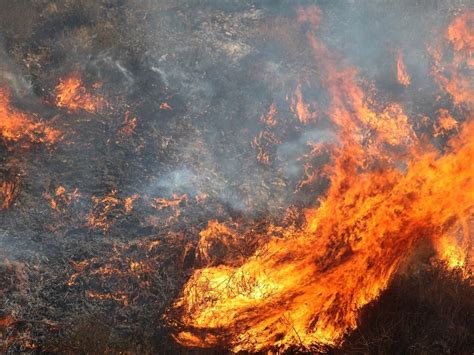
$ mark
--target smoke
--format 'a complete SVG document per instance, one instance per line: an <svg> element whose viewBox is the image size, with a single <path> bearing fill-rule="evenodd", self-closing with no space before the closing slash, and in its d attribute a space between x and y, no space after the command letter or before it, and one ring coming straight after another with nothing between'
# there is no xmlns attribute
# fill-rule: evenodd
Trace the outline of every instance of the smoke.
<svg viewBox="0 0 474 355"><path fill-rule="evenodd" d="M305 208L315 206L327 190L323 167L330 159L325 149L338 146L336 128L328 120L329 94L324 86L325 72L322 58L315 57L308 42L308 33L314 32L333 55L339 69L357 68L356 78L368 94L366 100L378 103L374 110L381 113L392 100L401 104L419 138L431 130L439 108L446 106L449 101L431 76L432 60L426 47L440 36L453 16L473 4L467 0L396 2L384 1L198 0L194 1L148 0L61 0L17 1L0 0L0 84L12 92L15 106L38 121L50 125L63 133L62 142L56 145L0 142L0 177L18 173L21 177L19 194L10 210L0 210L0 246L7 257L35 264L44 273L45 289L62 289L73 271L67 262L115 256L114 243L126 243L165 232L169 229L185 231L187 252L197 243L199 229L212 219L257 220L262 216L281 221L290 207ZM97 113L78 110L73 112L55 105L57 85L72 72L81 77L84 92L103 97L107 104ZM77 189L79 197L60 213L51 207L51 198L61 200L54 193L61 185L69 195ZM317 5L322 14L317 30L309 21L297 22L298 7ZM182 195L188 196L177 217L173 208L153 209L149 202L157 198L171 199ZM396 53L402 53L412 84L404 86L397 82ZM66 312L68 319L83 308L83 289L71 290L76 303ZM106 230L93 229L87 220L94 212L112 227ZM307 123L299 117L295 96L298 87L301 92L300 108L312 117ZM441 151L447 141L445 137L429 137ZM126 212L125 201L136 195L131 212ZM178 285L159 291L171 298ZM43 307L39 299L32 309Z"/></svg>
<svg viewBox="0 0 474 355"><path fill-rule="evenodd" d="M333 130L325 122L324 111L328 101L324 89L312 83L315 76L323 75L308 45L306 34L310 27L295 22L298 7L317 4L323 14L317 35L341 60L343 66L357 67L364 86L373 89L382 104L389 96L403 103L409 117L427 116L432 121L443 102L436 99L440 89L430 76L431 60L426 48L455 14L470 5L468 1L395 3L364 1L342 3L301 1L207 1L185 2L114 1L100 2L82 0L78 2L41 1L33 4L23 1L5 4L2 19L3 32L0 75L2 81L26 108L33 108L43 122L57 122L69 131L66 144L58 148L57 155L36 157L33 153L19 157L19 168L32 164L22 183L24 196L31 192L40 206L44 192L57 183L80 189L84 201L118 187L123 197L135 193L166 197L176 194L207 195L232 210L252 216L261 213L279 213L291 204L312 205L325 190L319 185L308 193L297 189L305 177L305 163L317 167L320 163L309 155L315 144L327 145L336 144ZM88 88L101 82L99 93L108 99L111 109L94 118L75 113L70 119L58 119L59 113L51 107L55 88L61 78L73 72L79 72ZM316 103L316 123L310 127L300 123L291 107L291 100L297 86L302 84L303 100ZM119 142L116 132L124 123L126 115L137 117L136 135L125 143ZM413 83L405 88L397 84L395 58L400 50ZM262 120L273 103L276 108L276 127L270 127ZM268 154L268 162L257 161L258 153ZM33 97L34 105L25 105L25 97ZM427 126L419 125L416 133L422 135ZM434 143L442 146L441 138ZM142 138L148 134L154 139Z"/></svg>
<svg viewBox="0 0 474 355"><path fill-rule="evenodd" d="M164 166L159 155L154 159L146 156L151 173L158 177L164 173L165 177L180 174L181 166L190 166L195 173L207 177L198 179L203 193L214 193L226 204L228 200L225 184L233 191L230 205L271 209L275 201L274 194L262 192L254 182L260 181L267 185L276 185L276 180L283 180L288 188L277 191L285 205L295 200L292 195L303 176L303 165L295 159L311 149L308 143L327 128L298 128L299 132L289 132L293 113L288 110L288 99L299 82L311 79L316 62L308 50L304 30L294 25L296 9L311 2L263 2L205 1L176 3L166 2L153 3L134 1L103 5L82 0L79 4L50 2L42 11L44 20L34 17L27 27L15 33L7 33L10 55L31 78L38 94L43 97L53 90L58 75L79 69L87 82L105 81L101 92L111 97L125 96L125 103L135 111L145 130L152 129L171 139L170 149L175 158ZM461 1L457 7L447 2L377 5L370 2L318 3L324 15L317 35L349 65L360 68L361 77L373 82L380 96L393 97L394 91L410 110L414 109L413 94L420 86L431 86L434 97L436 86L429 77L430 59L426 54L426 43L449 21L449 15L463 6ZM273 174L268 174L268 168L255 162L256 151L249 143L263 128L260 119L272 102L276 102L286 131L278 137L279 142L274 148ZM399 88L394 71L395 55L399 49L403 52L407 67L416 84L407 89ZM193 133L183 135L178 127L186 124L191 132L200 132L200 140L204 147L197 166L188 149L195 149ZM28 83L15 75L5 74L15 92ZM319 88L303 91L306 100L320 102L322 93ZM146 191L153 188L132 182L124 190ZM174 101L172 112L164 112L158 109L161 102ZM109 118L111 127L118 127L122 121L121 114ZM14 47L15 37L21 38L25 45ZM11 10L15 14L25 8L24 3ZM201 181L209 181L207 189ZM433 112L418 112L430 116Z"/></svg>

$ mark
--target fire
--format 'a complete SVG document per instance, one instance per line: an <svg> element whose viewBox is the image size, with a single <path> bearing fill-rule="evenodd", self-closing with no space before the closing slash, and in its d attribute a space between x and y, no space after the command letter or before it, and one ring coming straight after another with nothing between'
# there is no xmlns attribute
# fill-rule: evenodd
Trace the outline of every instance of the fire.
<svg viewBox="0 0 474 355"><path fill-rule="evenodd" d="M404 86L409 86L411 82L411 79L407 71L402 52L400 50L397 55L397 61L396 59L397 69L397 79L400 84Z"/></svg>
<svg viewBox="0 0 474 355"><path fill-rule="evenodd" d="M3 181L0 185L0 210L9 208L12 204L14 200L18 190L18 181Z"/></svg>
<svg viewBox="0 0 474 355"><path fill-rule="evenodd" d="M138 118L134 117L132 117L130 112L126 112L124 122L123 120L122 127L119 129L118 134L121 137L125 137L133 135L135 132L136 127L138 123Z"/></svg>
<svg viewBox="0 0 474 355"><path fill-rule="evenodd" d="M188 200L188 198L187 194L184 194L180 196L176 195L173 195L170 199L162 198L154 198L152 201L152 206L155 208L160 210L169 208L178 209L178 207L184 203Z"/></svg>
<svg viewBox="0 0 474 355"><path fill-rule="evenodd" d="M133 304L136 308L147 294L153 298L157 296L149 289L152 287L158 265L162 262L164 256L161 248L161 241L156 239L144 239L146 240L133 241L125 243L114 243L111 248L111 253L106 253L102 256L69 263L73 272L66 283L67 287L85 292L86 297L95 302L106 302L117 303L126 308ZM170 238L175 236L169 234Z"/></svg>
<svg viewBox="0 0 474 355"><path fill-rule="evenodd" d="M131 196L124 199L124 205L125 213L131 213L133 209L134 205L133 207L135 201L141 197L137 194L135 194Z"/></svg>
<svg viewBox="0 0 474 355"><path fill-rule="evenodd" d="M93 210L89 214L87 221L88 226L92 228L105 231L105 232L109 230L112 223L113 215L113 211L120 207L121 201L116 196L117 191L113 190L110 195L103 198L102 199L94 196L92 199L94 206Z"/></svg>
<svg viewBox="0 0 474 355"><path fill-rule="evenodd" d="M64 108L71 112L82 110L92 113L100 112L107 104L107 103L104 97L100 95L90 93L84 86L80 76L78 73L74 73L62 80L60 82L56 87L56 107ZM96 90L99 86L94 85Z"/></svg>
<svg viewBox="0 0 474 355"><path fill-rule="evenodd" d="M317 119L317 114L311 110L310 105L304 102L302 90L300 83L296 89L294 95L291 100L291 109L293 113L294 113L301 123L306 124Z"/></svg>
<svg viewBox="0 0 474 355"><path fill-rule="evenodd" d="M474 68L474 11L467 11L455 19L449 26L445 35L448 43L439 43L435 46L429 49L433 58L433 75L436 80L445 91L452 96L453 102L457 105L464 104L472 107L474 104L474 92L473 81L469 74ZM445 55L448 48L454 49L452 57Z"/></svg>
<svg viewBox="0 0 474 355"><path fill-rule="evenodd" d="M261 163L265 165L271 165L271 156L270 152L273 145L281 143L279 139L275 135L274 133L268 130L262 130L253 140L251 144L253 148L257 150L257 160Z"/></svg>
<svg viewBox="0 0 474 355"><path fill-rule="evenodd" d="M221 258L228 256L229 250L229 246L232 244L238 244L239 236L235 230L224 224L219 223L218 221L213 220L208 222L208 227L200 232L200 240L197 249L197 258L205 265L222 262Z"/></svg>
<svg viewBox="0 0 474 355"><path fill-rule="evenodd" d="M0 88L0 136L7 141L15 142L26 139L34 143L45 143L52 144L59 140L60 136L60 132L57 130L50 127L35 117L32 117L16 109L11 106L10 93L5 88Z"/></svg>
<svg viewBox="0 0 474 355"><path fill-rule="evenodd" d="M6 340L4 341L0 341L0 349L2 349L2 351L6 351L8 347L8 343L10 342L6 341L8 337L8 333L12 331L11 330L10 327L14 324L15 320L15 318L10 315L0 315L0 339L4 339Z"/></svg>
<svg viewBox="0 0 474 355"><path fill-rule="evenodd" d="M458 128L458 123L452 116L448 110L444 109L440 109L438 112L438 124L435 128L434 136L444 135L448 132L455 130Z"/></svg>
<svg viewBox="0 0 474 355"><path fill-rule="evenodd" d="M188 202L188 195L184 194L180 196L173 194L170 199L165 198L161 197L155 198L152 199L150 205L154 208L158 210L169 210L173 213L168 217L168 222L172 222L173 220L177 218L181 215L181 211L180 207Z"/></svg>
<svg viewBox="0 0 474 355"><path fill-rule="evenodd" d="M118 218L124 214L128 214L132 212L134 203L140 196L136 194L122 199L118 195L118 191L114 188L109 194L102 198L95 196L92 197L93 208L89 213L87 217L87 224L90 228L107 232L111 227L117 218Z"/></svg>
<svg viewBox="0 0 474 355"><path fill-rule="evenodd" d="M454 268L458 267L461 268L465 266L466 258L464 249L459 247L460 246L453 245L452 241L448 238L441 238L437 243L436 247L438 248L438 252L439 258L447 262L449 267Z"/></svg>
<svg viewBox="0 0 474 355"><path fill-rule="evenodd" d="M272 103L267 113L266 114L261 116L260 120L266 125L272 127L277 125L278 123L276 116L278 112L275 103Z"/></svg>
<svg viewBox="0 0 474 355"><path fill-rule="evenodd" d="M275 145L281 143L279 139L271 129L271 128L276 126L278 122L275 116L277 115L277 109L275 103L272 103L267 113L260 117L260 121L264 124L264 128L255 136L250 145L257 151L257 160L261 163L265 165L271 165L272 160L271 153Z"/></svg>
<svg viewBox="0 0 474 355"><path fill-rule="evenodd" d="M162 110L166 110L171 111L172 109L172 107L166 102L164 102L160 104L160 109Z"/></svg>
<svg viewBox="0 0 474 355"><path fill-rule="evenodd" d="M60 212L65 212L69 206L73 201L77 200L79 196L79 192L77 188L76 188L69 192L67 190L65 186L59 185L55 190L53 194L47 193L43 195L50 203L50 207L54 210Z"/></svg>
<svg viewBox="0 0 474 355"><path fill-rule="evenodd" d="M377 296L422 237L430 236L435 240L441 237L454 220L469 213L474 206L474 166L465 163L474 158L474 143L467 138L474 133L474 124L466 127L462 140L452 142L454 148L450 154L440 158L433 153L426 154L411 163L405 175L395 170L358 174L346 178L343 185L332 187L320 207L306 212L308 224L303 231L287 235L283 238L273 237L262 256L254 256L239 267L218 266L196 271L183 292L183 297L175 306L184 310L186 324L198 335L199 329L224 329L223 337L230 336L235 350L262 350L269 346L308 345L319 342L334 343L347 329L355 326L356 310ZM178 335L178 339L185 344L187 340ZM201 345L217 345L202 341Z"/></svg>
<svg viewBox="0 0 474 355"><path fill-rule="evenodd" d="M110 294L112 293L100 293L88 290L86 293L87 297L100 300L112 300L117 301L122 303L126 306L129 302L128 297L126 294L120 293Z"/></svg>
<svg viewBox="0 0 474 355"><path fill-rule="evenodd" d="M446 36L447 38L452 44L454 48L457 52L466 52L470 55L472 55L474 50L474 11L470 10L472 11L467 11L463 14L454 19L448 28Z"/></svg>
<svg viewBox="0 0 474 355"><path fill-rule="evenodd" d="M460 268L466 275L473 270L474 264L474 240L473 236L474 226L474 218L464 218L457 223L452 229L438 239L433 242L439 259L444 260L450 268Z"/></svg>
<svg viewBox="0 0 474 355"><path fill-rule="evenodd" d="M474 212L474 143L474 117L468 116L457 137L452 137L443 155L427 144L418 140L411 127L411 120L398 103L378 105L366 95L359 83L356 69L341 68L328 48L314 35L321 15L317 8L313 7L298 12L299 20L312 26L308 39L324 77L319 79L328 91L330 103L326 113L337 133L338 143L331 147L332 163L323 169L331 184L317 206L304 211L306 222L302 228L271 226L264 230L253 230L253 239L269 241L259 244L252 255L232 263L222 260L217 263L208 256L209 245L218 237L225 246L235 244L234 249L238 249L239 232L216 222L210 222L208 228L201 232L199 250L208 266L194 272L168 318L177 329L176 340L187 346L210 347L220 345L228 346L234 351L266 351L270 349L286 349L292 345L308 347L314 344L337 344L345 332L355 327L358 309L375 299L423 241L430 240L452 266L462 265L463 255L449 236L456 224L469 218ZM455 96L448 90L457 104L472 103L472 96ZM440 122L447 130L454 124L440 111ZM472 240L471 232L465 232L464 240ZM467 48L465 44L453 48L463 51Z"/></svg>
<svg viewBox="0 0 474 355"><path fill-rule="evenodd" d="M473 85L474 11L468 11L455 18L429 50L434 88L416 72L406 52L387 52L391 78L379 94L374 88L386 76L372 73L371 60L359 71L330 47L338 46L358 63L371 56L343 39L354 25L333 6L327 7L345 26L326 27L321 10L315 6L297 8L295 21L287 1L280 10L272 4L270 12L255 6L241 14L208 6L210 17L203 11L197 22L179 7L173 10L193 32L189 43L183 33L171 34L161 47L128 48L128 36L116 47L95 53L99 44L114 45L114 21L97 24L89 5L87 18L66 15L59 51L34 34L35 45L18 45L9 36L9 58L25 61L25 74L30 68L34 92L41 93L56 71L40 76L37 68L69 67L62 56L66 49L89 62L82 64L101 75L114 75L113 87L89 82L77 72L57 81L46 112L57 116L51 122L16 106L10 91L0 88L0 145L24 146L24 142L52 144L62 137L52 125L55 120L67 134L78 139L54 149L9 150L4 157L11 176L0 181L0 213L5 213L5 234L0 241L21 263L1 263L3 303L0 315L0 348L5 352L74 352L98 345L107 352L128 353L128 347L147 353L169 328L178 344L191 347L213 347L239 353L275 353L296 348L302 352L320 344L340 345L345 335L357 327L359 311L382 293L422 249L429 249L431 260L468 274L474 265L474 89ZM289 34L282 43L273 43L277 37L267 33L254 39L256 30L269 27ZM226 75L220 75L228 53L236 58ZM125 19L143 10L121 5ZM106 331L88 326L90 316L105 324ZM22 93L23 81L11 73L12 86ZM429 87L427 95L412 101L406 97ZM243 74L226 92L225 81L237 74ZM195 53L212 61L187 60ZM438 94L432 107L419 107ZM397 42L396 36L388 36L382 43ZM53 4L44 13L61 12ZM142 26L131 33L139 35L149 26ZM213 127L208 126L224 115L226 119ZM157 57L160 48L172 54ZM156 108L168 119L159 121ZM260 80L255 89L247 79ZM89 34L105 30L95 40ZM175 51L172 36L181 43ZM13 246L29 246L24 250L13 250ZM14 35L26 41L30 35ZM57 23L42 18L42 24ZM355 36L362 39L366 28Z"/></svg>

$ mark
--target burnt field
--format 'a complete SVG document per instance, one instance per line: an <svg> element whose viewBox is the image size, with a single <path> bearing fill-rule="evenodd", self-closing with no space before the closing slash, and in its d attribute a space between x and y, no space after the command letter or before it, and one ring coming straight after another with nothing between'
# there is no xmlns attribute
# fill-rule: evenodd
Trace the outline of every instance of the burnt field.
<svg viewBox="0 0 474 355"><path fill-rule="evenodd" d="M98 354L343 353L471 353L474 349L474 290L471 272L474 264L474 81L474 7L470 1L310 1L24 0L0 0L0 350L8 354Z"/></svg>

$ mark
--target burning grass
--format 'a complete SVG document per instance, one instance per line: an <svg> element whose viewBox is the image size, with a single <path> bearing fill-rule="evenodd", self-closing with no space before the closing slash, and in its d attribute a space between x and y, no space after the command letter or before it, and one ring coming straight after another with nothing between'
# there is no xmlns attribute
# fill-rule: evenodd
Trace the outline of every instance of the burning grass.
<svg viewBox="0 0 474 355"><path fill-rule="evenodd" d="M474 226L474 141L472 74L472 10L467 6L442 4L444 11L421 4L376 6L364 1L345 7L332 2L318 6L282 2L271 4L249 1L159 3L126 1L119 5L83 0L76 2L39 1L30 5L42 14L26 22L24 33L10 23L5 30L6 52L0 70L0 254L0 349L7 353L125 354L257 352L386 353L464 353L472 350ZM7 11L26 10L22 1ZM357 36L373 39L370 45ZM361 26L355 36L353 24Z"/></svg>
<svg viewBox="0 0 474 355"><path fill-rule="evenodd" d="M73 73L61 80L59 84L56 87L56 105L61 108L74 112L74 111L83 110L91 113L95 113L103 109L107 104L105 98L100 95L93 95L87 91L83 84L79 73ZM99 83L95 83L92 89L98 89L102 85Z"/></svg>
<svg viewBox="0 0 474 355"><path fill-rule="evenodd" d="M28 116L27 114L17 110L11 106L11 98L8 89L0 88L0 137L8 142L9 141L19 141L24 139L35 143L44 143L51 144L57 142L60 137L60 132L44 123L37 118Z"/></svg>

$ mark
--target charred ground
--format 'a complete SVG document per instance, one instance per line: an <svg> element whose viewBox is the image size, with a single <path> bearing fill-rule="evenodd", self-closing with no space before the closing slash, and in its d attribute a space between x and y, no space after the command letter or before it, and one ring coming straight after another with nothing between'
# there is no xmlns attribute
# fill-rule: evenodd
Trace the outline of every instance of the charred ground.
<svg viewBox="0 0 474 355"><path fill-rule="evenodd" d="M332 160L328 151L312 156L307 140L330 142L335 139L324 116L317 131L309 127L291 101L298 86L305 99L326 105L331 99L316 85L305 79L319 72L306 38L310 25L296 22L297 8L317 4L324 14L320 34L342 63L357 66L365 80L360 84L380 102L402 101L410 117L428 117L428 121L413 120L414 133L442 151L455 131L432 135L433 119L441 108L447 108L461 124L470 108L458 105L428 76L432 66L425 49L432 33L442 32L454 17L472 6L468 1L363 2L263 1L151 1L141 0L91 1L2 0L0 18L0 84L9 90L11 107L58 131L60 139L48 141L47 131L37 128L16 140L0 136L0 346L6 353L169 353L173 352L220 353L228 349L216 346L216 350L194 350L177 345L171 336L182 325L168 321L170 308L194 270L204 266L239 265L267 241L264 231L273 225L296 229L305 223L302 209L316 206L329 184L328 177L312 177ZM417 353L421 352L460 353L473 350L473 282L468 277L428 259L396 278L382 295L360 312L357 330L345 336L342 348L316 347L312 351L343 353ZM81 86L77 110L58 101L59 84L78 79ZM401 46L413 85L405 87L398 82L394 57ZM212 220L227 221L228 230L218 230L203 250L200 234ZM272 104L277 108L278 128L273 127ZM310 105L305 113L319 110ZM87 96L91 105L84 109Z"/></svg>

